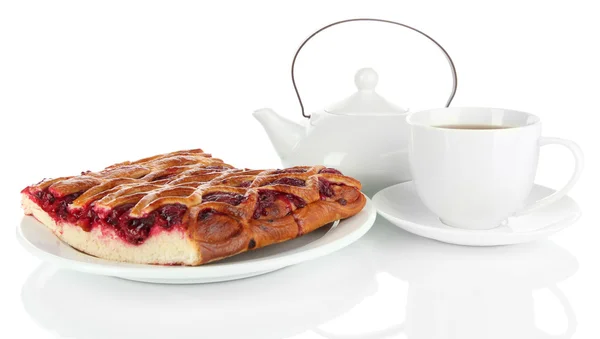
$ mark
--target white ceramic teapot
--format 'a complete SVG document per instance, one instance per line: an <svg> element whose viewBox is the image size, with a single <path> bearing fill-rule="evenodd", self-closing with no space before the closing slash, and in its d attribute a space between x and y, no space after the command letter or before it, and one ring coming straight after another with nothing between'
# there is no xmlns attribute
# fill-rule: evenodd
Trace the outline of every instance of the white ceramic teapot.
<svg viewBox="0 0 600 339"><path fill-rule="evenodd" d="M254 115L264 127L285 167L304 165L323 165L338 169L345 174L359 179L362 183L364 193L371 195L385 187L411 179L408 162L409 129L406 120L408 110L393 104L382 97L375 90L378 80L378 75L372 68L363 68L356 73L355 81L358 91L348 98L322 111L306 115L294 78L294 65L299 52L312 37L326 28L339 24L352 21L375 21L395 24L408 28L421 34L433 42L442 50L450 65L453 77L453 88L446 107L451 103L456 91L457 78L453 62L445 50L432 38L420 31L400 23L378 19L350 19L337 22L321 28L304 41L296 53L292 63L292 81L302 109L303 116L310 119L303 124L291 121L266 108L255 111Z"/></svg>

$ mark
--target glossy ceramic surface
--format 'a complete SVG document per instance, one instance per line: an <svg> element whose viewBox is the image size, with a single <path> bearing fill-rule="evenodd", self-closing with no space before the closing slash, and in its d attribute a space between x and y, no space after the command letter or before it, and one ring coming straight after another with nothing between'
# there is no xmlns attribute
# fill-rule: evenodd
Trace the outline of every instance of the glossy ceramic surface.
<svg viewBox="0 0 600 339"><path fill-rule="evenodd" d="M378 76L372 69L365 68L358 71L355 77L357 92L348 98L322 111L311 114L310 120L299 123L293 122L266 108L253 112L256 118L263 125L281 160L284 167L303 165L323 165L339 169L345 174L359 179L363 185L363 191L368 195L393 184L410 180L410 172L408 164L408 152L409 130L406 122L407 110L390 103L375 92Z"/></svg>
<svg viewBox="0 0 600 339"><path fill-rule="evenodd" d="M376 194L372 200L379 214L395 225L409 232L425 237L452 244L476 246L491 246L523 243L543 239L567 227L580 218L581 212L577 203L568 197L564 197L550 206L538 209L527 215L509 219L506 225L487 230L472 230L457 228L445 225L438 217L425 206L418 196L413 182L407 182L387 188ZM556 191L535 184L526 201L533 202L543 198Z"/></svg>
<svg viewBox="0 0 600 339"><path fill-rule="evenodd" d="M423 203L447 225L469 229L490 229L503 224L508 217L527 214L558 201L574 186L583 169L583 155L580 149L574 142L556 138L541 138L541 123L538 117L528 113L504 109L473 107L462 108L450 107L412 113L407 120L410 126L411 136L409 158L411 171L417 192ZM525 199L530 195L536 174L540 147L549 144L558 144L566 147L573 153L575 164L572 177L565 186L553 195L535 202L525 203ZM502 128L481 129L441 128L448 125L497 126Z"/></svg>
<svg viewBox="0 0 600 339"><path fill-rule="evenodd" d="M374 222L376 215L372 202L368 200L364 209L355 216L335 223L330 227L324 227L299 238L245 253L213 263L196 267L179 267L144 265L114 262L90 256L74 249L58 239L47 228L32 217L24 217L17 230L17 238L28 251L45 261L61 267L77 271L99 275L113 276L133 280L156 283L179 284L205 283L240 279L262 274L326 255L341 249L356 241L368 231Z"/></svg>

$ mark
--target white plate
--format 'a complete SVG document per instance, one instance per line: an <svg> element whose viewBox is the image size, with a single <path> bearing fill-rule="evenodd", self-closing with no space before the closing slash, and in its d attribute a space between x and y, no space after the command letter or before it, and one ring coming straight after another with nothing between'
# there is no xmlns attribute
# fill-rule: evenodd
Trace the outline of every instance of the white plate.
<svg viewBox="0 0 600 339"><path fill-rule="evenodd" d="M491 246L523 243L542 239L561 230L575 222L581 215L580 207L568 196L551 205L524 216L516 218L510 218L507 225L488 230L469 230L451 227L442 223L437 216L426 208L416 193L413 182L411 181L391 186L378 192L373 198L373 202L379 214L395 225L409 232L425 237L452 244L476 246ZM534 185L527 202L532 202L551 194L554 190L538 185Z"/></svg>
<svg viewBox="0 0 600 339"><path fill-rule="evenodd" d="M376 213L371 201L367 199L366 207L353 217L340 221L332 226L319 229L296 239L237 255L227 259L196 267L145 265L115 262L98 258L79 252L60 240L46 227L32 217L25 216L17 230L17 238L28 251L43 260L59 266L77 271L99 275L112 276L132 280L156 283L179 284L204 283L233 280L259 275L323 256L344 248L360 238L368 231L375 221Z"/></svg>

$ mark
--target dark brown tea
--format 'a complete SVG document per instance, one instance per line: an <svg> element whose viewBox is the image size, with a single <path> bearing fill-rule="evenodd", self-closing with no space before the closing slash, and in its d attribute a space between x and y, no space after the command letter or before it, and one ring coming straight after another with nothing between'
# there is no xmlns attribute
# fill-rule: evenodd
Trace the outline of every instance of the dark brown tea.
<svg viewBox="0 0 600 339"><path fill-rule="evenodd" d="M479 130L505 129L512 128L512 126L494 125L471 124L470 124L451 124L447 125L441 125L433 126L438 128L453 129L458 129Z"/></svg>

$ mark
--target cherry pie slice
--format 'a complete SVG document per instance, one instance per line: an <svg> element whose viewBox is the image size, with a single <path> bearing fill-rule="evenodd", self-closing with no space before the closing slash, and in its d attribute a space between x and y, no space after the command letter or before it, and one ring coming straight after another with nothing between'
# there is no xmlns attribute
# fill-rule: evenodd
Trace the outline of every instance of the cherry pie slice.
<svg viewBox="0 0 600 339"><path fill-rule="evenodd" d="M260 170L238 169L198 149L164 154L132 162L124 162L110 166L99 172L84 172L78 176L45 180L22 190L22 204L26 215L32 215L70 246L94 256L110 260L143 264L198 265L301 236L333 221L355 215L364 207L366 200L360 191L361 185L357 180L343 175L337 170L320 166L304 166L278 170Z"/></svg>

